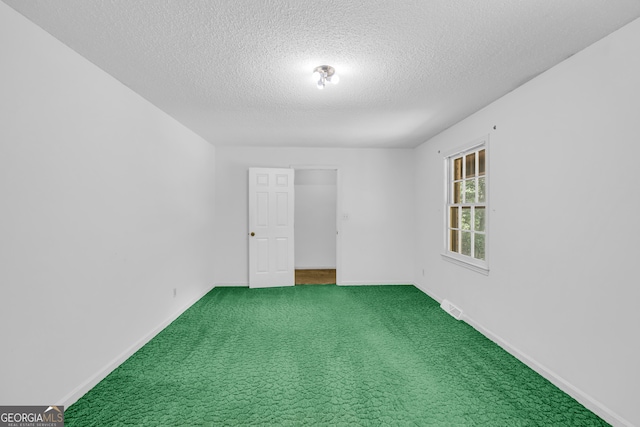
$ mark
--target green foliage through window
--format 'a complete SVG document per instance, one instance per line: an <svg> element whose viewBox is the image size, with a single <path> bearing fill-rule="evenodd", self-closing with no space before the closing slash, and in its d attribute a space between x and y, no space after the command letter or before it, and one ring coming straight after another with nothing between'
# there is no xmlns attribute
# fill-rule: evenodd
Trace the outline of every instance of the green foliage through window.
<svg viewBox="0 0 640 427"><path fill-rule="evenodd" d="M448 250L477 260L486 261L486 234L487 230L486 217L486 149L481 146L449 158L448 209L447 228Z"/></svg>

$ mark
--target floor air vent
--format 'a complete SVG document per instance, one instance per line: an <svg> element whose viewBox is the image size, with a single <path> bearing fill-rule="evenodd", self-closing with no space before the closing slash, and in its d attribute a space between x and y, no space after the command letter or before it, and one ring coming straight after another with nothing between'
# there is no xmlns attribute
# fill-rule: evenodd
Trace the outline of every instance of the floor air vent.
<svg viewBox="0 0 640 427"><path fill-rule="evenodd" d="M456 306L449 301L445 299L441 303L440 307L457 320L461 318L463 313L461 309Z"/></svg>

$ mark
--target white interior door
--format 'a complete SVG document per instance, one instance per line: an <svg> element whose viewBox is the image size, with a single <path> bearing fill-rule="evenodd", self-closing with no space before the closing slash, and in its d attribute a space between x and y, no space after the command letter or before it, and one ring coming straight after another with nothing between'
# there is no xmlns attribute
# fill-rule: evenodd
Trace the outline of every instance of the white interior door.
<svg viewBox="0 0 640 427"><path fill-rule="evenodd" d="M285 286L294 286L295 282L294 255L294 169L259 168L249 168L249 284L250 288Z"/></svg>

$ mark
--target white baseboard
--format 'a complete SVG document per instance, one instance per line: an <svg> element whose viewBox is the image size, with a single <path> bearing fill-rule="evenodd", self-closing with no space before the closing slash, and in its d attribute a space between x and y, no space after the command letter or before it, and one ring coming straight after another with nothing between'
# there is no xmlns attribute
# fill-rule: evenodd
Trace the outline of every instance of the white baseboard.
<svg viewBox="0 0 640 427"><path fill-rule="evenodd" d="M426 294L440 304L441 304L444 299L427 289L418 284L414 283L413 285L421 291Z"/></svg>
<svg viewBox="0 0 640 427"><path fill-rule="evenodd" d="M217 283L213 286L216 287L249 287L249 284L247 283L228 283L224 282L226 283Z"/></svg>
<svg viewBox="0 0 640 427"><path fill-rule="evenodd" d="M113 360L76 388L62 399L60 401L66 409L73 404L119 366L132 355L141 348L200 299L215 287L213 284L198 296L190 300L152 330L123 352Z"/></svg>
<svg viewBox="0 0 640 427"><path fill-rule="evenodd" d="M343 281L337 284L340 286L374 286L395 285L399 285L397 286L406 285L413 285L413 283L409 281L403 282L367 282L347 281Z"/></svg>
<svg viewBox="0 0 640 427"><path fill-rule="evenodd" d="M584 406L599 416L604 420L614 426L627 427L632 427L631 423L591 396L573 385L550 369L540 363L525 353L514 347L498 335L489 330L465 314L462 314L462 320L532 369ZM441 304L442 299L428 290L421 286L414 284L414 286Z"/></svg>
<svg viewBox="0 0 640 427"><path fill-rule="evenodd" d="M378 282L380 283L372 282L364 282L346 281L348 282L343 281L343 282L337 284L340 286L362 286L373 285L377 286L384 285L414 285L410 282ZM249 283L216 283L214 287L249 287Z"/></svg>
<svg viewBox="0 0 640 427"><path fill-rule="evenodd" d="M372 285L376 286L387 285L413 285L413 283L409 281L403 282L370 282L342 281L336 285L343 286L365 286ZM228 283L225 282L221 283L216 283L213 287L249 287L249 283Z"/></svg>

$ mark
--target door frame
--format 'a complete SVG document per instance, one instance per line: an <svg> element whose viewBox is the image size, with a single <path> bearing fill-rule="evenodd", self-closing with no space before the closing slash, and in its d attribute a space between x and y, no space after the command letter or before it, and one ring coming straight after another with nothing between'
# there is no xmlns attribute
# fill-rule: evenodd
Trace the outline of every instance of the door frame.
<svg viewBox="0 0 640 427"><path fill-rule="evenodd" d="M341 171L339 167L335 165L323 165L303 164L301 165L293 164L288 167L295 170L336 170L336 230L336 285L342 285L342 251L341 247L342 235L342 220L341 216L342 208L342 194ZM295 222L294 224L294 235L295 233Z"/></svg>

